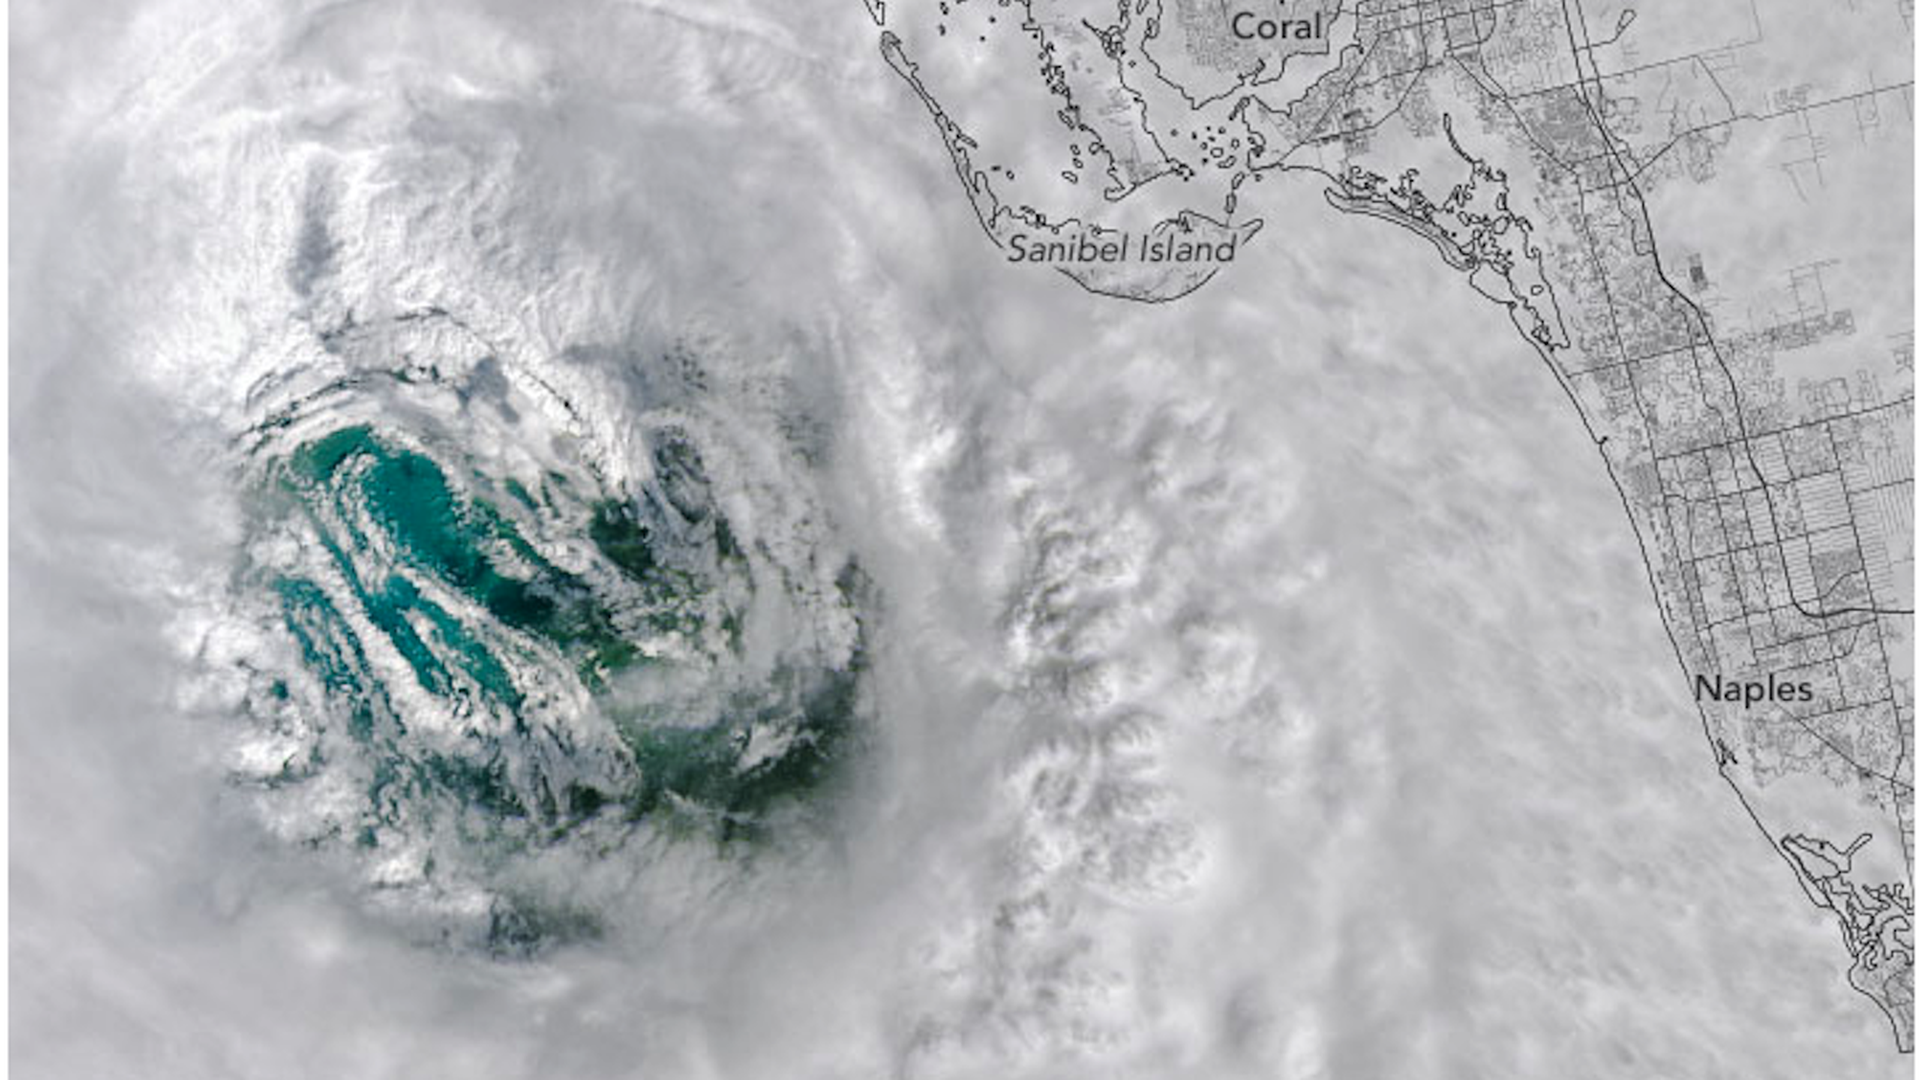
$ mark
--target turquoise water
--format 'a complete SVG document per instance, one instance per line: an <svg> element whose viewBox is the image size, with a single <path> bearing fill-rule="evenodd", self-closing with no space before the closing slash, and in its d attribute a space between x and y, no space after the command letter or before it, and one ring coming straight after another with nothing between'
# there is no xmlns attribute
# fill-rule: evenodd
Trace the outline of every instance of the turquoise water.
<svg viewBox="0 0 1920 1080"><path fill-rule="evenodd" d="M653 440L650 478L635 496L603 492L591 477L558 473L493 478L418 444L364 425L349 425L300 443L266 470L264 532L297 540L300 555L261 575L300 670L273 674L260 708L285 720L297 714L322 734L267 784L292 789L335 768L355 777L361 798L349 821L334 811L328 835L372 854L429 840L423 876L446 875L450 857L474 866L558 845L589 829L601 846L638 827L715 841L722 849L766 840L787 807L806 807L827 791L856 735L862 650L835 656L797 648L769 663L743 654L754 606L785 586L783 574L758 568L715 501L700 452L684 435L668 429ZM590 933L594 921L567 906L524 899L497 899L488 939L505 952ZM861 575L848 564L830 602L849 620L860 604ZM820 598L776 598L801 607Z"/></svg>

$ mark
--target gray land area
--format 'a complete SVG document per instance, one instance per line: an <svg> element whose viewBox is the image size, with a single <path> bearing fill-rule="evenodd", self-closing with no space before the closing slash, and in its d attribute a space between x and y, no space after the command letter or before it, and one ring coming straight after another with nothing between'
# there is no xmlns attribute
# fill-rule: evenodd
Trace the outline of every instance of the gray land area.
<svg viewBox="0 0 1920 1080"><path fill-rule="evenodd" d="M1838 973L1885 1014L1901 1051L1913 1048L1912 836L1913 477L1912 4L1806 5L1774 0L1667 5L1529 0L1208 5L1169 0L1122 4L889 4L880 18L883 53L932 114L982 226L1005 249L1017 234L1117 236L1183 222L1252 244L1263 199L1298 197L1307 181L1331 210L1399 227L1503 309L1567 395L1617 488L1705 739L1702 765L1716 768L1811 904L1832 914ZM1120 258L1089 262L1064 245L1048 265L1092 292L1132 301L1169 302L1232 273L1213 253L1176 268Z"/></svg>

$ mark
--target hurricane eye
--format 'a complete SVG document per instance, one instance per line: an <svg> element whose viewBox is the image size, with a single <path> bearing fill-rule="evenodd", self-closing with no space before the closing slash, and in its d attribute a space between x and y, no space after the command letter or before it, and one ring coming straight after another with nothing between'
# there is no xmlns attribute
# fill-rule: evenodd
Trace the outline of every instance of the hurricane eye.
<svg viewBox="0 0 1920 1080"><path fill-rule="evenodd" d="M342 407L334 394L274 424L246 462L254 508L236 595L264 644L248 661L251 690L235 773L278 831L304 844L350 851L379 893L434 910L459 911L464 934L510 953L590 934L597 918L531 869L634 856L637 841L700 842L717 855L769 839L820 801L855 732L861 670L859 570L844 560L829 588L773 554L814 538L810 523L759 510L754 528L785 527L776 544L745 539L721 507L720 485L696 436L679 423L638 421L646 451L621 485L581 453L479 453L469 442L475 429L429 423L419 377L388 380L406 392ZM516 448L568 445L531 424L539 409L526 405L497 412L492 442Z"/></svg>

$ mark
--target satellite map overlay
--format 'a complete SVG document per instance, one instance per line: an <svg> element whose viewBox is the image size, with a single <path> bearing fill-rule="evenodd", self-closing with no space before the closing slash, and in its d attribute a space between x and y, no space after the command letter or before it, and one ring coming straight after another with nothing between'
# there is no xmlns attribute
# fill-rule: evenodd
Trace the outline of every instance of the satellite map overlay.
<svg viewBox="0 0 1920 1080"><path fill-rule="evenodd" d="M10 11L8 1053L12 1076L53 1080L1733 1080L1890 1080L1914 1073L1914 3L1899 0L28 0Z"/></svg>

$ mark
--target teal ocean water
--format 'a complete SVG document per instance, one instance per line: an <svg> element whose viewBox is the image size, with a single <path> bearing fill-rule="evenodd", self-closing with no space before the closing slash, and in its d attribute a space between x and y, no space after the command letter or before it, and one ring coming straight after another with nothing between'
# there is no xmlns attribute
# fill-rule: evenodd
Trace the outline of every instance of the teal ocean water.
<svg viewBox="0 0 1920 1080"><path fill-rule="evenodd" d="M522 952L596 931L597 917L555 879L527 871L560 853L577 863L603 860L634 840L704 845L723 858L744 858L783 831L806 830L859 737L863 573L845 558L823 584L793 574L775 550L796 537L768 538L738 529L725 501L766 522L748 494L715 478L700 442L726 439L722 425L684 395L673 410L639 418L621 483L576 438L556 437L541 415L581 420L558 396L510 389L496 359L354 372L272 413L254 428L245 457L249 542L234 585L240 618L253 618L260 648L248 655L238 788L257 794L271 821L292 840L363 861L376 888L450 911L461 935L497 951Z"/></svg>

